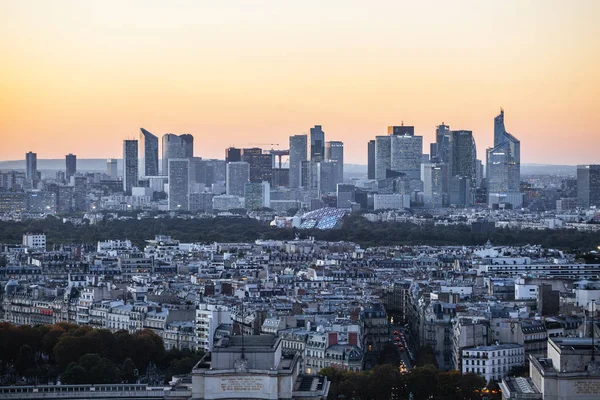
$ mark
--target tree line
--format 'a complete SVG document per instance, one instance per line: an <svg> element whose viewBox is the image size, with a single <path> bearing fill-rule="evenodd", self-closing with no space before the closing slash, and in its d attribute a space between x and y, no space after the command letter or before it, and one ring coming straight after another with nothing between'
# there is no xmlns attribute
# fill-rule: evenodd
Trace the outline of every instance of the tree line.
<svg viewBox="0 0 600 400"><path fill-rule="evenodd" d="M356 372L346 371L328 367L321 370L320 374L325 375L331 383L328 400L387 400L391 399L404 400L413 399L418 400L425 399L448 400L479 400L486 398L493 400L500 400L501 395L497 388L486 388L486 381L478 375L470 373L464 375L457 371L442 372L432 365L416 367L402 374L397 366L386 364L377 366L369 371Z"/></svg>
<svg viewBox="0 0 600 400"><path fill-rule="evenodd" d="M243 217L229 218L223 217L196 219L185 219L168 217L122 220L111 220L107 218L93 225L88 224L76 225L51 216L38 220L16 221L0 221L0 243L20 243L24 232L42 232L46 234L48 246L63 243L94 243L101 240L114 239L128 239L138 246L143 246L146 240L160 234L170 235L183 242L252 242L258 239L292 240L298 234L302 237L314 236L317 240L340 241L351 241L364 246L397 245L483 245L488 240L497 245L515 245L537 244L550 248L580 252L594 250L600 241L600 232L584 232L563 229L543 230L498 228L489 234L474 233L468 225L435 226L431 224L419 225L408 222L371 222L356 213L345 218L340 229L324 230L298 230L294 228L280 229L251 218Z"/></svg>
<svg viewBox="0 0 600 400"><path fill-rule="evenodd" d="M191 351L165 350L162 338L149 328L132 334L123 330L114 333L105 329L98 329L66 323L59 323L55 325L17 326L7 323L0 323L0 367L1 383L5 385L17 383L40 384L55 383L58 379L65 384L135 383L139 380L155 384L169 379L174 375L188 373L203 354Z"/></svg>

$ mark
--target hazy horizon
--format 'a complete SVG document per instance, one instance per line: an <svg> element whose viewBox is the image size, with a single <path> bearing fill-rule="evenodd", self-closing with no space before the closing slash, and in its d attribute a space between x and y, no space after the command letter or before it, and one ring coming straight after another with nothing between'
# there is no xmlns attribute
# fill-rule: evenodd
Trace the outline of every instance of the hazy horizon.
<svg viewBox="0 0 600 400"><path fill-rule="evenodd" d="M14 0L1 0L0 9L5 21L0 27L0 50L4 57L0 69L0 105L4 115L0 119L0 159L21 160L29 150L37 153L40 159L60 159L70 152L81 158L122 158L122 139L137 138L140 126L159 136L165 133L191 133L195 139L195 155L205 158L222 158L226 146L272 148L266 143L280 143L279 148L288 148L288 136L307 132L314 124L322 125L327 139L344 141L347 162L366 165L368 140L385 133L387 125L415 125L415 133L424 137L424 154L434 139L435 126L444 122L452 128L473 130L480 160L493 141L493 119L503 106L507 130L521 141L521 163L572 165L598 162L600 116L597 95L600 91L600 27L595 17L600 14L600 2L589 0L575 2L510 0L502 2L461 1L381 1L368 4L356 1L257 2L232 4L191 1L106 1L102 2Z"/></svg>

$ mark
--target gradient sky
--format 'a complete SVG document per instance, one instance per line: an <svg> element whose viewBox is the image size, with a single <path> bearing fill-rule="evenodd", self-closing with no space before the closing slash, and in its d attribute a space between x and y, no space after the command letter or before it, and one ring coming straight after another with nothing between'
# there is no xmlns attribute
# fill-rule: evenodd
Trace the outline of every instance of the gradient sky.
<svg viewBox="0 0 600 400"><path fill-rule="evenodd" d="M600 163L600 1L497 0L449 1L305 1L184 1L0 0L0 159L22 159L27 151L37 152L39 158L61 158L70 151L82 158L122 157L122 139L136 137L141 126L160 136L166 132L194 134L196 156L222 158L227 145L246 147L253 143L280 143L286 149L289 135L307 132L313 124L322 124L328 140L344 140L347 162L366 164L366 142L386 131L386 125L411 124L427 143L433 140L436 125L444 122L455 129L473 129L481 159L493 140L493 118L503 106L507 130L520 139L523 163Z"/></svg>

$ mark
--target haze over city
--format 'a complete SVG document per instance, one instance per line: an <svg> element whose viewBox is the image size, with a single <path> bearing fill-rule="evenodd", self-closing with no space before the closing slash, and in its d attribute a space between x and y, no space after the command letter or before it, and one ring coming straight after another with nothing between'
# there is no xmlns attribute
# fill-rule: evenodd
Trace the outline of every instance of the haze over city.
<svg viewBox="0 0 600 400"><path fill-rule="evenodd" d="M597 161L600 119L596 95L600 90L600 29L594 17L600 14L598 1L414 2L383 1L368 5L362 2L251 2L232 5L194 1L155 2L0 1L0 50L3 56L0 77L0 159L22 159L27 150L37 152L40 158L61 158L70 151L80 158L121 157L123 138L136 137L140 126L157 133L190 133L196 137L194 153L203 157L223 157L223 149L231 145L246 147L254 143L279 143L284 149L290 135L307 132L310 127L319 123L328 136L345 141L346 162L367 164L366 142L392 125L411 124L426 143L434 141L435 126L444 122L454 129L471 129L481 151L492 145L493 118L502 106L506 111L506 129L521 139L523 163L583 164Z"/></svg>

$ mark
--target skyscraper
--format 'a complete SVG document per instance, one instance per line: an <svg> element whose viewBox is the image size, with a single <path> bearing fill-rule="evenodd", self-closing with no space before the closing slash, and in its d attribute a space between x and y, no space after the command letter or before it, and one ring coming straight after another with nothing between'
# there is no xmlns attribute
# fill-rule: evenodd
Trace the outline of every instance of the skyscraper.
<svg viewBox="0 0 600 400"><path fill-rule="evenodd" d="M474 189L477 184L476 159L477 161L476 147L472 132L473 131L462 130L450 131L450 148L449 173L451 177L462 177L468 179L470 188Z"/></svg>
<svg viewBox="0 0 600 400"><path fill-rule="evenodd" d="M76 155L74 155L70 153L70 154L66 155L66 160L65 158L66 164L66 180L69 181L71 177L75 175L76 171L76 163L77 165Z"/></svg>
<svg viewBox="0 0 600 400"><path fill-rule="evenodd" d="M451 152L450 143L450 127L443 123L436 127L436 142L431 146L435 148L435 155L432 149L430 149L431 155L431 160L437 162L450 163L450 157L451 159L450 150Z"/></svg>
<svg viewBox="0 0 600 400"><path fill-rule="evenodd" d="M189 134L176 135L174 134L164 134L162 140L162 175L168 176L168 160L172 158L193 158L193 136Z"/></svg>
<svg viewBox="0 0 600 400"><path fill-rule="evenodd" d="M106 175L115 181L118 177L118 167L117 160L115 159L107 159L107 164Z"/></svg>
<svg viewBox="0 0 600 400"><path fill-rule="evenodd" d="M390 170L404 174L410 179L416 179L420 180L421 172L421 165L423 156L422 145L422 136L416 136L406 134L408 135L391 135L391 149Z"/></svg>
<svg viewBox="0 0 600 400"><path fill-rule="evenodd" d="M448 177L447 164L443 163L424 164L423 191L423 195L425 207L430 208L438 208L447 206L448 200Z"/></svg>
<svg viewBox="0 0 600 400"><path fill-rule="evenodd" d="M367 178L370 179L375 179L375 140L370 140L368 143L368 165Z"/></svg>
<svg viewBox="0 0 600 400"><path fill-rule="evenodd" d="M399 135L403 136L406 135L410 135L410 136L414 135L414 126L406 126L402 125L400 126L388 126L387 130L387 134L390 135Z"/></svg>
<svg viewBox="0 0 600 400"><path fill-rule="evenodd" d="M302 186L302 162L307 160L307 135L292 135L289 140L289 150L290 154L289 159L289 188L297 188Z"/></svg>
<svg viewBox="0 0 600 400"><path fill-rule="evenodd" d="M244 197L244 187L245 183L249 181L250 173L250 168L248 162L229 162L226 166L226 194L240 197Z"/></svg>
<svg viewBox="0 0 600 400"><path fill-rule="evenodd" d="M584 208L588 208L592 206L600 207L600 165L579 165L577 168L577 197L579 205Z"/></svg>
<svg viewBox="0 0 600 400"><path fill-rule="evenodd" d="M335 176L336 183L343 183L344 179L344 146L343 142L339 141L327 141L325 148L325 159L328 161L336 162L336 178Z"/></svg>
<svg viewBox="0 0 600 400"><path fill-rule="evenodd" d="M511 134L506 131L504 123L504 112L501 108L501 113L494 120L494 147L487 150L487 171L486 175L488 184L488 201L489 205L501 203L510 203L514 207L519 207L522 205L523 197L520 191L520 141Z"/></svg>
<svg viewBox="0 0 600 400"><path fill-rule="evenodd" d="M313 162L319 162L324 160L325 150L325 135L322 129L321 125L316 125L312 128L310 128L310 150L308 155L308 159Z"/></svg>
<svg viewBox="0 0 600 400"><path fill-rule="evenodd" d="M191 158L171 158L168 162L168 169L169 173L168 177L169 181L168 200L168 208L172 211L185 211L189 210L189 199L191 176Z"/></svg>
<svg viewBox="0 0 600 400"><path fill-rule="evenodd" d="M225 150L225 161L228 162L237 162L242 161L241 156L242 153L240 148L230 147Z"/></svg>
<svg viewBox="0 0 600 400"><path fill-rule="evenodd" d="M158 137L154 135L150 132L143 128L140 128L139 142L140 146L139 152L140 158L140 168L139 175L140 177L153 176L158 176L159 172L158 143Z"/></svg>
<svg viewBox="0 0 600 400"><path fill-rule="evenodd" d="M262 182L246 182L244 185L244 190L245 208L249 210L256 210L261 208L270 207L270 186L269 182L264 181Z"/></svg>
<svg viewBox="0 0 600 400"><path fill-rule="evenodd" d="M387 175L387 171L391 169L391 136L376 136L375 143L375 179L379 180L386 179Z"/></svg>
<svg viewBox="0 0 600 400"><path fill-rule="evenodd" d="M252 182L259 183L264 181L271 182L273 171L273 156L268 153L263 153L263 150L259 148L246 148L242 150L241 161L247 162L250 167L250 181Z"/></svg>
<svg viewBox="0 0 600 400"><path fill-rule="evenodd" d="M137 186L139 177L138 172L138 140L123 140L123 190L127 195L131 195L131 191L132 187Z"/></svg>
<svg viewBox="0 0 600 400"><path fill-rule="evenodd" d="M26 179L28 180L32 180L37 178L37 154L30 151L30 152L26 153Z"/></svg>

